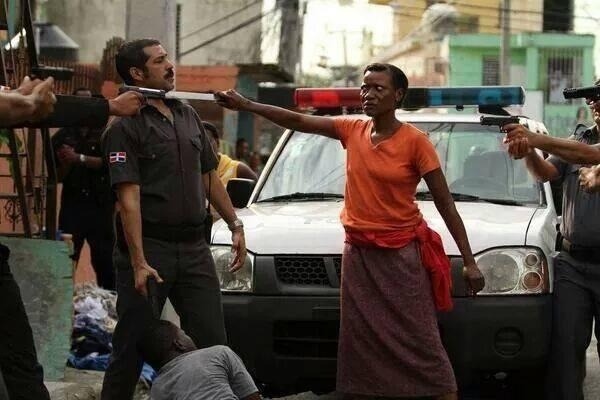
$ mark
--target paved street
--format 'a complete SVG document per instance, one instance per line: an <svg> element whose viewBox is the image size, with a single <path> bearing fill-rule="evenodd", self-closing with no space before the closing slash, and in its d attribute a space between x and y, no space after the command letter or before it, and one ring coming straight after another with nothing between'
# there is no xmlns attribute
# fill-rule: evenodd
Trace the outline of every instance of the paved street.
<svg viewBox="0 0 600 400"><path fill-rule="evenodd" d="M85 371L75 370L68 368L66 374L67 383L49 383L48 385L51 395L52 400L92 400L97 399L100 391L103 373L92 371ZM600 366L596 354L596 341L594 340L587 353L587 366L588 370L585 385L585 399L588 400L600 399ZM295 395L270 400L336 400L333 394L317 396L311 393L303 393ZM147 400L147 396L142 389L136 397L136 400Z"/></svg>
<svg viewBox="0 0 600 400"><path fill-rule="evenodd" d="M584 386L586 400L591 400L600 399L600 366L597 355L596 346L596 341L594 338L587 352L587 374ZM336 398L332 395L328 395L318 396L311 393L304 393L297 395L280 398L279 400L333 400Z"/></svg>

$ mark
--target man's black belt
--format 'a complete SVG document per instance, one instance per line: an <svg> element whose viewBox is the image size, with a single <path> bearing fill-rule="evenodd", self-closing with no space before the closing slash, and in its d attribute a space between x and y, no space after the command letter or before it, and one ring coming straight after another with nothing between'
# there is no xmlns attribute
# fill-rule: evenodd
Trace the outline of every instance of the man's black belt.
<svg viewBox="0 0 600 400"><path fill-rule="evenodd" d="M142 235L146 237L169 242L191 242L203 239L205 235L204 232L204 225L190 226L158 224L146 221L142 221Z"/></svg>
<svg viewBox="0 0 600 400"><path fill-rule="evenodd" d="M562 250L567 252L574 258L582 261L595 262L600 262L600 247L594 247L580 246L572 243L566 239L562 238Z"/></svg>

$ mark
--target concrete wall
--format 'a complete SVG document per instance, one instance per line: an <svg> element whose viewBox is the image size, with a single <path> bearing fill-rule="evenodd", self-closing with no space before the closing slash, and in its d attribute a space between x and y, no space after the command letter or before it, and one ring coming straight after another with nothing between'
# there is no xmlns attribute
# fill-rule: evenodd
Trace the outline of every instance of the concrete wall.
<svg viewBox="0 0 600 400"><path fill-rule="evenodd" d="M180 49L184 52L233 28L261 14L262 10L262 2L248 7L254 0L185 0L178 2L182 5L181 20L181 36ZM189 65L206 65L240 63L260 63L261 33L262 27L259 19L229 35L224 37L181 58L181 63ZM192 33L242 8L246 8L239 13L195 34Z"/></svg>
<svg viewBox="0 0 600 400"><path fill-rule="evenodd" d="M125 37L127 0L53 0L46 3L46 13L48 21L57 24L80 46L80 61L93 63L100 62L106 41L115 36ZM256 0L180 0L176 2L181 4L181 50L186 51L203 42L211 39L262 13L262 2L249 6ZM260 19L243 28L183 57L181 63L189 65L207 65L241 63L260 63L261 24ZM185 37L192 32L247 6L244 10L198 33ZM133 6L132 13L145 12L138 6ZM144 1L132 1L134 5ZM175 53L171 56L175 60Z"/></svg>
<svg viewBox="0 0 600 400"><path fill-rule="evenodd" d="M100 62L103 50L107 41L114 36L125 37L125 20L126 0L53 0L46 3L46 13L48 21L56 24L80 46L79 57L81 62L92 63Z"/></svg>

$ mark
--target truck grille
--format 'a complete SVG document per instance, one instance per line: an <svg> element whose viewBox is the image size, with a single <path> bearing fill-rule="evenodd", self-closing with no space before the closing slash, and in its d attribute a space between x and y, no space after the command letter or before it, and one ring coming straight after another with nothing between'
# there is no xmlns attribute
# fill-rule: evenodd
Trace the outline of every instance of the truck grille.
<svg viewBox="0 0 600 400"><path fill-rule="evenodd" d="M330 284L323 257L275 257L275 266L277 278L283 283L293 285L302 285L329 286Z"/></svg>
<svg viewBox="0 0 600 400"><path fill-rule="evenodd" d="M340 258L334 258L333 260L336 273L339 280L341 281L342 262L342 259Z"/></svg>
<svg viewBox="0 0 600 400"><path fill-rule="evenodd" d="M326 358L333 359L337 357L337 350L339 330L339 321L276 321L274 325L274 352L281 356L308 358Z"/></svg>

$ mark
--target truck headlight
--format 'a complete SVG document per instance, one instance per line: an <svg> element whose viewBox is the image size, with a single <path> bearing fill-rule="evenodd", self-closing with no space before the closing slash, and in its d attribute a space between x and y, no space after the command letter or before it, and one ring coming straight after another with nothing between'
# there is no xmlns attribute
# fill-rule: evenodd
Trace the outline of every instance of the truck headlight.
<svg viewBox="0 0 600 400"><path fill-rule="evenodd" d="M235 255L231 251L231 246L211 246L211 251L214 261L218 278L220 283L221 291L226 292L251 292L253 288L253 255L249 253L247 255L244 264L241 269L234 273L229 272L229 269Z"/></svg>
<svg viewBox="0 0 600 400"><path fill-rule="evenodd" d="M503 248L493 249L480 254L475 257L478 266L485 278L485 288L477 294L481 295L516 295L549 293L549 286L548 267L546 258L542 251L536 248L528 247L520 247L516 248Z"/></svg>

